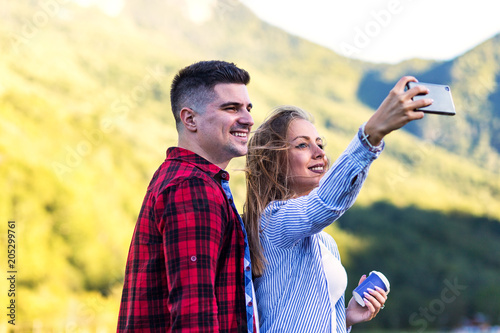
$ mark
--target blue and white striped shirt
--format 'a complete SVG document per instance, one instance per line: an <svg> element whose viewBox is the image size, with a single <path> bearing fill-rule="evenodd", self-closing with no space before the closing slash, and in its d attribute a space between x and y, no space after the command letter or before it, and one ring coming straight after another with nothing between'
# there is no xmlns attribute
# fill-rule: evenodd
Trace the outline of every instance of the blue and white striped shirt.
<svg viewBox="0 0 500 333"><path fill-rule="evenodd" d="M332 333L332 311L328 291L328 286L322 263L320 239L339 261L341 259L335 241L322 230L341 216L354 202L366 178L371 163L377 158L384 147L383 143L373 151L361 142L359 132L347 148L321 180L319 186L308 195L285 201L274 201L267 206L261 217L261 241L268 264L263 275L254 281L258 308L261 333L274 332L297 332ZM335 306L337 332L346 332L345 301L343 295L337 302Z"/></svg>

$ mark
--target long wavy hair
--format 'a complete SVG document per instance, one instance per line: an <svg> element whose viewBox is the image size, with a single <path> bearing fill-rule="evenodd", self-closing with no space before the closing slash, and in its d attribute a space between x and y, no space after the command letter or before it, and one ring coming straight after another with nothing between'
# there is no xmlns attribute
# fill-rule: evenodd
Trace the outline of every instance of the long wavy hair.
<svg viewBox="0 0 500 333"><path fill-rule="evenodd" d="M246 162L246 201L243 208L243 218L249 241L253 274L260 277L264 272L266 261L260 241L259 235L260 231L260 218L266 206L271 202L277 200L288 200L296 195L290 190L288 156L289 144L286 137L288 129L292 121L296 119L302 119L313 122L312 116L304 110L294 106L285 105L274 109L254 133L248 144L248 150Z"/></svg>

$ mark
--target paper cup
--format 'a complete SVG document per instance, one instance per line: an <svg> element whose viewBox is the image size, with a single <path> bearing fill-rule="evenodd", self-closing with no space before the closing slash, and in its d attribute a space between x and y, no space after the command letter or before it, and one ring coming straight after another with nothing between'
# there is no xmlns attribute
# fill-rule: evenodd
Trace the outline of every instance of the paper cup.
<svg viewBox="0 0 500 333"><path fill-rule="evenodd" d="M372 271L366 279L357 287L353 291L353 295L355 299L360 305L364 307L366 305L363 300L364 296L364 292L369 293L368 288L373 289L371 290L376 290L375 286L379 287L388 293L389 293L390 289L390 285L388 279L381 273L377 271Z"/></svg>

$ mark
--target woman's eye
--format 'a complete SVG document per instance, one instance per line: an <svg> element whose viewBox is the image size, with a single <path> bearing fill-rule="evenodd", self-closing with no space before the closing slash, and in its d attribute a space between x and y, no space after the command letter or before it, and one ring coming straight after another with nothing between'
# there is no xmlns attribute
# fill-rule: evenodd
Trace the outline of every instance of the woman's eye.
<svg viewBox="0 0 500 333"><path fill-rule="evenodd" d="M304 149L302 148L306 148L309 146L305 143L301 143L297 145L297 148Z"/></svg>

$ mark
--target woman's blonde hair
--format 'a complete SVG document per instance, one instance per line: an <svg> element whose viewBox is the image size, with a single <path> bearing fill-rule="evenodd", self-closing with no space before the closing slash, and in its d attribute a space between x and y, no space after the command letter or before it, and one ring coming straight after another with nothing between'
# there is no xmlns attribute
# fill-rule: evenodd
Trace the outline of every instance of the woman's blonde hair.
<svg viewBox="0 0 500 333"><path fill-rule="evenodd" d="M294 106L285 105L275 109L271 113L255 132L249 142L246 163L246 201L243 208L243 218L249 241L253 275L262 276L266 263L259 237L260 229L260 218L266 206L271 202L277 200L286 200L292 198L295 194L290 189L288 182L289 175L288 156L289 144L286 137L288 129L292 121L296 119L302 119L313 122L312 116L304 110Z"/></svg>

